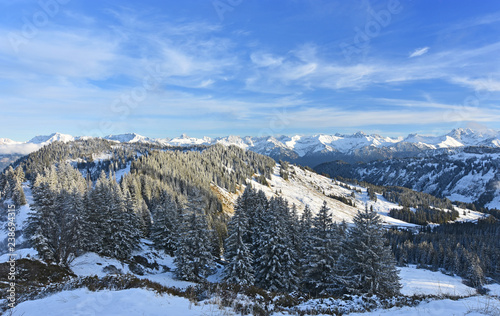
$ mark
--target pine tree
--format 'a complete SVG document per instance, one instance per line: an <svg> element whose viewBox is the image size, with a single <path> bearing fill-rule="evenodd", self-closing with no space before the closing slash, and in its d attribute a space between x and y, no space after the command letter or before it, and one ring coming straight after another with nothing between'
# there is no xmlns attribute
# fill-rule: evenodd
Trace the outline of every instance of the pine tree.
<svg viewBox="0 0 500 316"><path fill-rule="evenodd" d="M56 193L50 189L49 184L44 182L42 176L37 176L32 190L34 202L32 206L32 212L30 212L25 233L29 238L33 246L38 252L41 258L47 261L51 261L55 260L55 251L51 239L52 235L51 228L56 227L57 224L54 211L55 207Z"/></svg>
<svg viewBox="0 0 500 316"><path fill-rule="evenodd" d="M480 265L480 260L477 254L470 254L467 256L468 266L466 276L470 283L470 284L476 288L480 288L483 286L485 282L485 278L484 273Z"/></svg>
<svg viewBox="0 0 500 316"><path fill-rule="evenodd" d="M38 175L32 187L34 202L32 208L33 210L29 217L26 233L35 248L43 259L47 261L51 261L61 265L68 265L80 250L80 244L79 239L83 217L82 193L78 189L82 187L80 182L84 182L80 174L77 170L69 168L65 165L61 165L61 168L57 170L53 167L45 171L45 176Z"/></svg>
<svg viewBox="0 0 500 316"><path fill-rule="evenodd" d="M299 253L299 257L301 278L301 286L304 290L307 286L306 270L310 264L310 260L312 256L313 246L313 216L310 208L307 204L303 211L300 222L299 227L299 234L301 237L301 248Z"/></svg>
<svg viewBox="0 0 500 316"><path fill-rule="evenodd" d="M354 227L350 228L344 241L343 248L343 255L339 261L338 270L342 273L339 279L347 292L354 294L373 294L385 296L398 295L401 287L394 257L389 247L386 243L380 218L376 212L370 211L366 208L364 212L359 211L354 220Z"/></svg>

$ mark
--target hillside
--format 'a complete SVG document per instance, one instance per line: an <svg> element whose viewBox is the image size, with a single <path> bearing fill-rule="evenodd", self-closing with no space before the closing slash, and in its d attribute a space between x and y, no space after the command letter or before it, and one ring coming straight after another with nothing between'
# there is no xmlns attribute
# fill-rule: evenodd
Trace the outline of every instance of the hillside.
<svg viewBox="0 0 500 316"><path fill-rule="evenodd" d="M231 302L230 306L224 305L222 293L213 296L188 299L183 295L164 293L160 294L151 289L139 287L91 290L76 285L85 278L118 279L125 277L123 273L128 273L128 277L156 282L156 288L163 287L179 292L195 289L196 283L177 280L172 272L176 267L173 258L151 247L152 243L147 240L142 240L142 247L132 255L144 258L152 266L159 264L158 268L143 268L142 272L128 263L90 253L79 256L70 265L71 270L75 275L73 282L69 282L65 289L53 291L47 288L46 293L24 302L20 302L13 311L12 315L37 315L41 313L53 315L66 315L80 312L84 314L98 312L104 315L117 315L125 313L131 315L162 315L166 310L173 315L237 315L234 309L243 306L253 306L252 298L241 294ZM399 268L402 285L402 293L409 296L416 295L421 296L409 307L394 307L385 310L387 302L366 301L360 297L350 301L345 301L334 299L307 299L299 301L298 305L292 307L273 302L260 302L270 310L269 315L291 315L298 311L307 311L311 312L324 310L326 316L333 310L348 312L358 312L379 307L376 312L362 313L361 315L381 314L386 315L414 314L441 315L444 309L459 314L474 312L478 315L492 315L500 310L499 287L493 283L487 287L491 289L490 296L477 296L475 289L463 284L461 278L449 276L441 273L418 269L414 266ZM325 178L306 171L301 173L297 170L297 181L304 176L319 186ZM25 258L37 258L37 252L33 249L20 249L15 252L19 254L18 260ZM18 216L18 227L24 227L29 209L29 204L20 209ZM271 177L272 185L280 187L291 197L293 193L288 191L278 173ZM220 265L218 271L208 278L213 283L221 280ZM25 185L26 195L29 203L33 203L30 189ZM1 255L0 263L8 261L9 255Z"/></svg>
<svg viewBox="0 0 500 316"><path fill-rule="evenodd" d="M328 174L333 177L338 176L366 181L379 185L390 186L394 185L410 188L414 190L428 193L436 196L449 198L450 200L468 203L474 203L479 207L500 208L500 192L498 186L500 178L500 149L480 148L474 148L456 149L446 153L438 153L410 158L385 160L366 163L347 163L338 161L322 164L315 168L318 172Z"/></svg>
<svg viewBox="0 0 500 316"><path fill-rule="evenodd" d="M113 301L123 301L135 294L151 303L146 307L128 303L99 306L108 313L142 309L145 314L154 314L169 301L182 312L193 303L193 315L203 314L208 310L216 315L221 309L230 314L243 308L265 308L276 313L296 313L301 310L318 311L365 311L375 304L363 295L347 304L345 298L330 297L326 302L317 298L318 292L295 298L291 304L283 289L269 289L264 281L259 281L258 288L229 288L219 285L229 264L228 240L234 227L233 220L243 208L242 203L263 203L248 211L256 211L252 227L263 229L257 236L288 235L282 241L290 251L293 241L306 244L319 239L316 235L303 239L298 234L290 235L297 225L304 225L305 208L309 206L311 218L317 221L326 214L334 223L326 225L333 242L349 243L348 232L356 227L361 211L371 209L380 216L379 237L390 228L398 228L412 236L423 228L418 225L391 217L389 211L410 206L410 212L431 211L435 214L456 214L448 224L464 222L473 225L489 225L484 214L454 206L448 201L412 191L343 182L320 175L308 169L282 162L278 164L270 158L232 146L221 145L171 148L139 142L120 143L103 140L89 139L51 143L18 162L17 169L8 168L1 176L2 208L11 203L22 204L16 214L16 251L20 256L19 267L25 271L41 271L42 275L19 280L19 313L32 313L35 309L68 311L75 308L74 303L96 299L94 290ZM408 251L408 258L398 252L403 288L402 294L392 301L380 296L375 306L417 305L409 295L416 294L427 296L436 293L469 297L477 292L474 288L460 283L460 278L416 270L411 264L415 253ZM212 262L208 271L190 278L179 276L183 252L180 247L205 231L202 247ZM474 237L474 248L465 244L464 253L455 257L460 266L466 267L472 255L485 250L488 255L480 260L490 265L483 270L491 283L497 276L492 257L496 254L485 246L482 239ZM7 265L7 215L2 220L0 259ZM387 235L389 243L384 245L390 254L390 247L401 249L396 232ZM418 265L427 267L444 265L446 261L434 262L430 257L419 257ZM301 249L301 262L314 262L313 247ZM37 234L55 235L59 244L55 246L42 239L32 239ZM48 272L55 274L49 283L36 282ZM464 268L456 271L468 281L474 276ZM430 220L425 231L427 238L433 238L427 229L440 226ZM413 241L406 236L405 248L413 249ZM267 237L259 242L265 250L265 243L273 238ZM177 230L173 247L168 239ZM427 254L433 250L415 244ZM296 206L297 214L288 213L292 205ZM264 299L256 299L253 291L257 291ZM219 297L235 297L228 303ZM92 236L105 236L95 242ZM59 262L56 273L53 262ZM392 201L405 201L404 206ZM479 275L483 284L486 276ZM151 295L153 290L161 294Z"/></svg>

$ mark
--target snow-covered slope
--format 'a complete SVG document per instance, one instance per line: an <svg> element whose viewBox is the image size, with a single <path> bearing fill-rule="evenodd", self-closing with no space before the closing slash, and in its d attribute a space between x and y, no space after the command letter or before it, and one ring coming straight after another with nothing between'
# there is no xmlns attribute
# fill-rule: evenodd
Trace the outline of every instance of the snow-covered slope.
<svg viewBox="0 0 500 316"><path fill-rule="evenodd" d="M238 315L233 311L216 304L218 299L209 299L201 302L193 303L186 298L165 294L161 295L149 290L140 288L114 291L104 290L94 292L86 289L76 289L59 292L40 299L26 301L17 305L12 314L29 316L34 315L92 315L96 314L105 315L187 315ZM401 282L403 286L402 291L405 295L421 294L438 296L447 295L466 298L450 300L445 298L425 301L413 307L396 307L386 310L381 308L370 312L351 314L364 316L377 315L495 315L500 311L500 302L497 296L476 296L474 289L463 284L461 277L454 277L426 270L420 270L413 267L400 268ZM353 307L357 304L356 300L350 301L333 300L335 299L311 299L298 306L298 310L308 310L332 308L338 304L346 309L350 303ZM103 266L94 266L94 261L106 264L108 259L95 256L86 264L81 262L81 268L89 271ZM270 312L272 316L289 315L281 312ZM164 283L177 282L172 279L165 279ZM76 259L85 262L80 257ZM147 274L144 278L151 278Z"/></svg>
<svg viewBox="0 0 500 316"><path fill-rule="evenodd" d="M393 159L363 163L342 164L335 162L322 164L315 167L316 171L336 176L360 180L384 186L401 186L410 188L414 190L431 194L435 196L446 197L453 201L457 201L469 203L476 202L480 205L492 208L500 208L500 150L487 148L452 149L445 153L438 151L433 155L431 154L402 159Z"/></svg>
<svg viewBox="0 0 500 316"><path fill-rule="evenodd" d="M121 315L233 315L232 311L223 309L214 303L216 299L193 303L186 299L166 294L161 295L149 290L137 288L117 291L105 290L94 292L83 289L70 289L42 298L19 303L12 315L71 315L82 314ZM254 187L263 190L268 196L279 195L296 204L300 212L307 204L312 208L313 212L317 212L322 203L326 200L336 221L345 220L349 222L359 209L363 209L365 205L372 206L382 217L386 224L402 226L414 226L387 216L388 209L398 207L379 195L376 202L370 201L365 188L357 186L350 186L356 190L354 200L356 207L352 207L327 196L330 195L350 197L353 191L345 187L345 183L335 181L310 171L289 165L289 180L280 176L278 164L269 181L269 186L261 185L253 179L249 180ZM469 296L475 294L475 290L461 283L461 278L448 276L440 273L407 267L400 270L403 286L402 293L408 295L419 294ZM151 280L165 286L183 289L194 284L174 279L171 271L176 268L173 258L153 249L149 240L141 240L141 247L133 255L140 255L148 260L152 259L161 266L168 267L148 271L134 277ZM73 260L70 267L75 274L81 277L95 275L102 277L112 273L111 265L122 273L132 273L130 266L117 260L99 256L93 253L87 253ZM417 314L430 306L441 306L441 301L425 302L411 309L406 307L377 312L396 316L400 312ZM478 296L456 301L445 301L454 312L466 313L471 306L479 308L481 304L474 303ZM28 204L22 207L16 218L18 227L23 227L29 210L29 204L34 203L28 183L23 185ZM18 249L15 251L24 257L37 255L33 249ZM305 308L325 303L325 300L312 300L303 304ZM214 283L220 280L220 271L208 279ZM230 201L234 201L235 195L225 192ZM0 262L6 262L9 256L0 256ZM474 219L471 213L464 220ZM356 304L355 300L341 304ZM131 170L124 169L123 174ZM283 315L278 312L271 315Z"/></svg>
<svg viewBox="0 0 500 316"><path fill-rule="evenodd" d="M381 217L385 225L404 227L415 227L416 225L393 218L389 216L390 209L398 209L403 208L397 204L387 201L382 195L378 194L376 202L369 199L367 189L359 186L349 185L292 165L289 166L290 173L288 181L282 178L279 171L280 166L278 164L273 171L271 178L267 180L269 185L263 185L258 182L255 176L250 182L253 188L263 191L268 198L274 196L280 196L286 199L290 205L295 204L300 215L307 204L315 215L319 210L325 200L332 213L334 221L338 222L345 221L350 223L359 210L364 210L365 206L369 208L372 207ZM483 213L458 208L460 216L456 221L474 221L485 216ZM219 195L223 195L225 200L235 202L237 195L218 188ZM344 197L353 201L355 206L351 206L331 197L331 196ZM354 191L355 198L351 198ZM352 190L346 188L348 185Z"/></svg>

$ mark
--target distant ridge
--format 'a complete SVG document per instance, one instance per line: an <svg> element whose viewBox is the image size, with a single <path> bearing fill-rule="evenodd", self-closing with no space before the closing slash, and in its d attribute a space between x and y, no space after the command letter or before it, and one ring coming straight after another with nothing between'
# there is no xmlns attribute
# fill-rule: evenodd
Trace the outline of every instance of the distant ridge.
<svg viewBox="0 0 500 316"><path fill-rule="evenodd" d="M272 136L256 137L248 136L242 137L233 135L214 138L207 137L199 138L190 137L185 134L172 138L151 138L134 133L130 133L115 135L109 135L101 138L120 143L149 143L170 146L182 146L222 144L227 146L233 145L277 158L290 158L289 160L299 159L314 156L325 156L323 160L327 160L330 155L353 155L359 156L376 154L382 157L400 152L411 152L425 150L453 148L468 146L484 146L496 148L500 147L500 132L493 130L476 130L468 128L458 128L444 135L438 136L428 136L416 134L411 134L404 138L402 137L397 138L385 137L375 134L369 135L360 131L352 135L336 134L331 135L319 134L308 136L297 135L289 136ZM92 137L76 137L66 134L55 133L45 136L37 136L24 143L16 142L0 137L0 152L11 146L19 147L21 152L25 153L21 148L25 145L30 145L32 151L38 148L56 141L66 142Z"/></svg>

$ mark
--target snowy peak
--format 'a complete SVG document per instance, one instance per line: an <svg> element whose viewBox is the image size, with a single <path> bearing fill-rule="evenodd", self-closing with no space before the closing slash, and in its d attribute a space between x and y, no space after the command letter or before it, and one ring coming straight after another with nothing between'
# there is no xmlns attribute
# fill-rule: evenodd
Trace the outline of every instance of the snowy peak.
<svg viewBox="0 0 500 316"><path fill-rule="evenodd" d="M460 142L452 137L447 135L439 136L427 136L415 134L409 134L402 142L412 143L420 146L419 147L432 149L441 148L446 148L461 147L465 145Z"/></svg>
<svg viewBox="0 0 500 316"><path fill-rule="evenodd" d="M180 136L172 139L167 143L167 145L176 146L180 146L201 145L210 145L212 142L211 138L207 137L203 137L202 139L189 137L188 135L184 134Z"/></svg>
<svg viewBox="0 0 500 316"><path fill-rule="evenodd" d="M17 142L7 138L0 138L0 145L9 145L20 144L20 142Z"/></svg>
<svg viewBox="0 0 500 316"><path fill-rule="evenodd" d="M152 143L156 142L155 140L135 133L125 133L127 134L111 135L110 135L103 137L104 139L121 143Z"/></svg>
<svg viewBox="0 0 500 316"><path fill-rule="evenodd" d="M57 133L53 133L53 134L46 136L36 136L26 143L45 145L56 141L67 142L74 141L75 139L73 136L65 134Z"/></svg>
<svg viewBox="0 0 500 316"><path fill-rule="evenodd" d="M467 146L478 145L488 146L493 147L499 147L498 145L500 142L500 132L490 129L486 129L474 130L469 128L463 129L464 128L459 128L453 130L447 135L454 138L462 143Z"/></svg>

